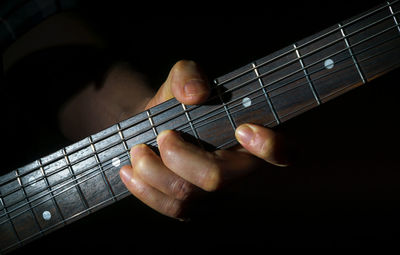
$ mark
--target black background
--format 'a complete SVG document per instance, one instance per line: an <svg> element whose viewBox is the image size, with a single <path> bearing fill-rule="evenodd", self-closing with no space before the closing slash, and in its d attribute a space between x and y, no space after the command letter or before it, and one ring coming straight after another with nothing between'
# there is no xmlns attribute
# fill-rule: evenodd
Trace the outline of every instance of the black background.
<svg viewBox="0 0 400 255"><path fill-rule="evenodd" d="M190 222L182 223L163 216L151 210L132 197L127 198L57 231L16 251L21 254L30 253L52 254L56 252L81 253L85 252L142 253L168 253L232 252L265 253L275 251L317 251L375 249L397 248L400 224L399 220L400 170L397 164L399 148L398 100L399 70L391 73L284 124L279 129L295 139L304 149L306 157L302 165L282 169L273 167L261 170L237 184L210 197L195 214ZM192 3L177 7L173 15L155 16L152 6L128 5L117 2L84 6L84 11L89 12L100 33L110 39L111 54L131 61L140 70L148 74L155 87L160 84L173 64L180 59L192 59L200 63L211 79L219 76L376 5L379 1L326 1L317 4L313 2L287 3L235 3L229 6L202 6ZM9 92L14 100L3 100L3 109L7 135L3 140L7 149L3 157L4 173L60 147L66 142L58 136L56 125L52 122L57 104L50 98L57 97L52 89L42 89L39 84L23 84L23 90ZM32 107L29 90L35 90L35 101L40 105L54 104L54 108Z"/></svg>

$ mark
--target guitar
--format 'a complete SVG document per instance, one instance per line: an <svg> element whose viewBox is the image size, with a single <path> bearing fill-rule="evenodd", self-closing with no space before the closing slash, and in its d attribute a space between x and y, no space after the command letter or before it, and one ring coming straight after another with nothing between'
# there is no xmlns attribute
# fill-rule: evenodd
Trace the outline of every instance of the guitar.
<svg viewBox="0 0 400 255"><path fill-rule="evenodd" d="M235 144L234 133L235 128L242 123L251 122L270 127L274 127L294 117L372 80L400 66L400 2L396 0L382 4L366 12L332 26L318 33L290 45L265 57L252 62L214 80L215 88L210 99L205 105L197 106L182 105L173 99L114 125L104 130L0 177L0 246L2 252L8 252L124 198L129 194L117 175L121 165L129 163L129 148L138 143L145 143L156 147L155 136L164 129L176 129L188 135L201 146L212 149L227 148Z"/></svg>

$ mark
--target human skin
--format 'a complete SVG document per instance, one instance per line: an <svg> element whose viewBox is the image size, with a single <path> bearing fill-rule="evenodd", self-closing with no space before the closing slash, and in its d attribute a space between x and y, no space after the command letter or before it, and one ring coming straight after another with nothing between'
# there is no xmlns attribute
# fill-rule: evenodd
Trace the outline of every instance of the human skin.
<svg viewBox="0 0 400 255"><path fill-rule="evenodd" d="M210 152L184 140L177 131L165 130L158 135L157 140L160 155L158 155L146 145L140 144L131 148L131 165L123 166L120 171L120 177L131 193L143 202L155 210L170 217L181 219L187 217L185 210L187 204L200 195L218 190L234 181L238 181L246 175L262 166L272 165L283 166L289 165L285 154L286 148L282 136L271 130L254 124L243 124L236 129L235 135L240 145L228 150L218 150ZM209 95L209 89L205 78L195 63L191 61L179 61L172 68L167 79L154 96L147 104L146 109L174 97L183 104L199 104L205 101Z"/></svg>

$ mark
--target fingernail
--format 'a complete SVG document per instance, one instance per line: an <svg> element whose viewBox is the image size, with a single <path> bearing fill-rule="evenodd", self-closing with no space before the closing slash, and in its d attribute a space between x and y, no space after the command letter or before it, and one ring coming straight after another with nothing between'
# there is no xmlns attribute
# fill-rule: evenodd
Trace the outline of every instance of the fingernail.
<svg viewBox="0 0 400 255"><path fill-rule="evenodd" d="M235 133L236 137L240 143L245 144L250 144L250 143L254 136L254 132L247 124L243 124L245 125L242 125L237 128Z"/></svg>
<svg viewBox="0 0 400 255"><path fill-rule="evenodd" d="M121 168L120 172L120 176L123 182L126 183L132 182L133 176L133 171L132 173L131 168Z"/></svg>
<svg viewBox="0 0 400 255"><path fill-rule="evenodd" d="M201 94L203 94L207 91L208 91L207 85L205 81L201 79L193 79L188 81L187 81L184 86L184 90L185 96L189 97Z"/></svg>

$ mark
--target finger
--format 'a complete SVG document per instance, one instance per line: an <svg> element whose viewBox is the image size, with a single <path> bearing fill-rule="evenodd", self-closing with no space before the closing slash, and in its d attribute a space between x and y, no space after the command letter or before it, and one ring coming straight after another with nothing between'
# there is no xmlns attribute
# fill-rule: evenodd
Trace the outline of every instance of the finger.
<svg viewBox="0 0 400 255"><path fill-rule="evenodd" d="M159 134L157 140L159 147L161 157L164 164L172 171L186 180L206 191L214 191L230 181L229 180L247 172L255 162L253 157L249 154L227 151L218 151L214 153L205 151L190 143L186 142L175 131L167 130Z"/></svg>
<svg viewBox="0 0 400 255"><path fill-rule="evenodd" d="M196 63L192 61L183 60L176 63L171 70L167 79L164 83L160 88L156 94L150 101L146 107L149 108L154 106L174 97L182 103L190 105L197 104L204 102L208 97L210 92L208 84L201 71Z"/></svg>
<svg viewBox="0 0 400 255"><path fill-rule="evenodd" d="M182 211L182 201L173 198L156 189L142 180L139 175L135 175L132 167L127 165L122 167L120 171L120 175L121 179L130 192L140 200L144 203L152 208L157 211L165 215L175 218L180 218Z"/></svg>
<svg viewBox="0 0 400 255"><path fill-rule="evenodd" d="M143 181L162 192L176 199L180 200L184 200L190 196L195 190L194 185L177 175L166 167L158 155L155 154L148 146L141 144L142 145L137 145L131 148L131 163L134 173L140 177Z"/></svg>
<svg viewBox="0 0 400 255"><path fill-rule="evenodd" d="M287 166L289 163L289 156L287 150L286 144L282 137L275 132L271 130L257 125L249 124L243 124L236 129L235 135L240 144L249 152L258 157L272 164L280 166Z"/></svg>

